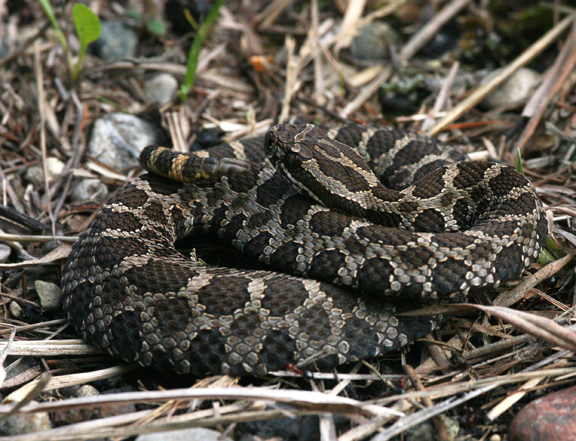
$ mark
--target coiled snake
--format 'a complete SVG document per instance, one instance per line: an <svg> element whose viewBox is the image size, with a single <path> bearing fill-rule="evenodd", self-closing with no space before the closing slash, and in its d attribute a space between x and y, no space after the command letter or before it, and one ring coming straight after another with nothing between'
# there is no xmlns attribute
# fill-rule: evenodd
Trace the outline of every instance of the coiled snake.
<svg viewBox="0 0 576 441"><path fill-rule="evenodd" d="M105 204L74 246L63 272L64 307L72 324L87 342L127 361L199 375L208 373L259 374L319 355L319 366L329 366L370 357L402 346L435 328L435 318L396 317L397 312L416 307L417 302L466 300L468 296L516 277L537 258L548 232L541 203L530 183L512 168L491 162L458 162L466 158L454 148L416 134L397 130L350 125L329 130L326 136L312 125L278 125L269 130L264 143L266 154L277 170L266 165L261 139L225 144L189 157L149 146L141 155L141 163L151 172L129 183ZM199 234L211 235L241 250L248 259L258 260L267 270L244 270L203 265L175 249L176 240ZM355 146L356 152L340 142Z"/></svg>

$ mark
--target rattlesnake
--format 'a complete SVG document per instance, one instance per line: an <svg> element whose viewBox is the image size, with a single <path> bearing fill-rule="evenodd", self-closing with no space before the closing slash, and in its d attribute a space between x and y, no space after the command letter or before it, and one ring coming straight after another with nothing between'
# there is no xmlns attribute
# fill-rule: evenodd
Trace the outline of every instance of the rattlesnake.
<svg viewBox="0 0 576 441"><path fill-rule="evenodd" d="M129 183L105 204L74 246L63 272L64 307L71 322L86 341L128 361L200 375L208 373L259 374L319 355L318 366L329 366L370 357L404 345L434 328L438 320L430 317L398 317L394 315L424 301L465 301L470 295L512 279L533 263L543 246L547 228L541 203L529 181L510 167L492 162L470 162L456 149L418 134L392 129L349 125L328 130L326 135L312 125L275 125L265 137L266 160L261 138L225 144L189 157L151 146L141 154L141 163L152 172ZM259 261L266 270L222 268L193 261L175 248L175 241L196 234L210 235L242 251L247 258ZM338 141L356 146L356 153Z"/></svg>

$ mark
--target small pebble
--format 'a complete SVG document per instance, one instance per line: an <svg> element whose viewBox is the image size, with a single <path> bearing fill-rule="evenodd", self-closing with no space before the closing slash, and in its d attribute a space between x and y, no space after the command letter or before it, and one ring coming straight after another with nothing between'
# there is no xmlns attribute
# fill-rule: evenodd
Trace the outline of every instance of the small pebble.
<svg viewBox="0 0 576 441"><path fill-rule="evenodd" d="M381 22L373 22L360 29L352 41L350 48L352 54L355 58L367 60L383 60L389 58L390 47L399 45L400 41L400 37L396 33L388 24Z"/></svg>
<svg viewBox="0 0 576 441"><path fill-rule="evenodd" d="M509 430L509 441L572 441L576 440L576 386L545 396L537 399L528 404L516 415L511 424Z"/></svg>
<svg viewBox="0 0 576 441"><path fill-rule="evenodd" d="M41 306L43 310L48 311L53 311L58 309L61 307L62 297L62 292L61 288L54 284L49 282L45 282L40 280L35 280L34 285L38 294Z"/></svg>
<svg viewBox="0 0 576 441"><path fill-rule="evenodd" d="M526 68L522 68L517 71L503 83L484 98L480 105L487 109L491 109L525 101L529 97L541 80L541 76L536 71ZM492 72L483 79L481 84L485 84L492 78L500 73L501 69Z"/></svg>
<svg viewBox="0 0 576 441"><path fill-rule="evenodd" d="M434 441L437 439L436 430L432 422L430 420L406 430L405 435L406 441ZM460 429L459 424L453 419L449 418L444 415L439 415L445 426L448 437L447 440L451 441L455 440Z"/></svg>
<svg viewBox="0 0 576 441"><path fill-rule="evenodd" d="M143 86L143 93L151 103L161 106L167 104L172 100L176 93L178 85L177 79L173 76L167 73L160 73L144 81Z"/></svg>
<svg viewBox="0 0 576 441"><path fill-rule="evenodd" d="M103 60L108 62L135 57L138 43L138 35L132 28L121 22L115 21L101 21L101 33L100 37L95 43L95 51Z"/></svg>
<svg viewBox="0 0 576 441"><path fill-rule="evenodd" d="M36 187L44 187L44 173L42 164L38 164L27 169L25 175L26 179ZM46 165L48 173L48 182L51 182L62 173L65 167L65 164L57 158L53 157L48 157L46 160Z"/></svg>
<svg viewBox="0 0 576 441"><path fill-rule="evenodd" d="M123 113L112 113L96 120L93 127L87 150L89 155L119 172L126 173L138 165L138 155L145 147L151 144L160 144L163 139L159 130L156 125L132 115Z"/></svg>
<svg viewBox="0 0 576 441"><path fill-rule="evenodd" d="M15 318L20 318L22 313L22 308L17 302L13 301L12 301L9 306L9 311L11 315Z"/></svg>
<svg viewBox="0 0 576 441"><path fill-rule="evenodd" d="M319 421L318 416L299 416L291 418L287 417L270 420L255 421L238 424L235 429L235 435L242 438L245 441L268 440L274 439L291 440L320 440ZM338 428L339 421L335 416L335 423Z"/></svg>
<svg viewBox="0 0 576 441"><path fill-rule="evenodd" d="M19 435L27 433L50 430L52 427L48 413L44 412L34 412L36 413L16 414L11 416L0 423L0 434L5 435Z"/></svg>
<svg viewBox="0 0 576 441"><path fill-rule="evenodd" d="M165 432L152 433L139 435L136 439L136 441L232 441L231 438L224 436L219 432L214 430L202 428L190 428L192 429L187 429Z"/></svg>
<svg viewBox="0 0 576 441"><path fill-rule="evenodd" d="M79 397L83 397L94 396L99 395L99 391L94 387L90 385L81 385L76 392L76 396Z"/></svg>
<svg viewBox="0 0 576 441"><path fill-rule="evenodd" d="M66 397L85 397L99 395L99 391L94 387L90 385L76 385L72 386L66 387L60 389L61 394Z"/></svg>
<svg viewBox="0 0 576 441"><path fill-rule="evenodd" d="M108 190L105 184L100 179L94 178L86 178L79 181L74 187L71 193L71 197L74 202L91 201L98 202L102 202L108 197Z"/></svg>

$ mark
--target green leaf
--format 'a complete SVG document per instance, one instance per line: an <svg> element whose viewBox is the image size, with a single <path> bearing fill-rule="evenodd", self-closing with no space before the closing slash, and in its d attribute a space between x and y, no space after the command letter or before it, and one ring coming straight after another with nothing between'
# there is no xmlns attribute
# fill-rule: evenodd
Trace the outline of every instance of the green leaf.
<svg viewBox="0 0 576 441"><path fill-rule="evenodd" d="M98 39L101 33L101 26L99 18L87 7L79 2L73 5L72 11L73 15L73 20L78 36L80 40L81 46L87 46L94 41Z"/></svg>
<svg viewBox="0 0 576 441"><path fill-rule="evenodd" d="M519 150L517 151L515 167L518 172L522 174L524 174L523 168L521 155Z"/></svg>
<svg viewBox="0 0 576 441"><path fill-rule="evenodd" d="M101 26L99 18L88 8L84 5L79 3L73 4L73 20L80 42L80 49L77 62L72 71L72 80L75 84L78 79L83 61L89 44L98 39L101 33Z"/></svg>
<svg viewBox="0 0 576 441"><path fill-rule="evenodd" d="M147 21L146 26L149 31L157 36L161 36L165 35L167 31L166 26L164 23L158 20L152 20L148 22Z"/></svg>

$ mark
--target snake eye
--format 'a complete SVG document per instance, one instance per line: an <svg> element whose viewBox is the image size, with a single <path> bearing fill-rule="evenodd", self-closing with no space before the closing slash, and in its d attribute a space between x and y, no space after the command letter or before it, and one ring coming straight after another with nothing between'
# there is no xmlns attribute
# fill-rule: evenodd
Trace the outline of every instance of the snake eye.
<svg viewBox="0 0 576 441"><path fill-rule="evenodd" d="M302 159L298 154L291 152L290 152L285 155L285 163L287 168L290 169L294 170L300 168L302 164Z"/></svg>

